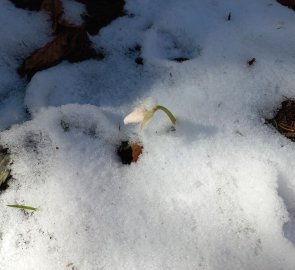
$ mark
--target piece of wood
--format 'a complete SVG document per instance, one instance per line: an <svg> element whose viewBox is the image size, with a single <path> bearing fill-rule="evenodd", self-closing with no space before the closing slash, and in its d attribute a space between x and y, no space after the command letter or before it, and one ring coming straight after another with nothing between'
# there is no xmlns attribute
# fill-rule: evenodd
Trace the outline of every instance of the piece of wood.
<svg viewBox="0 0 295 270"><path fill-rule="evenodd" d="M11 171L9 167L10 161L10 155L7 150L0 146L0 190L5 189L4 187L6 187L6 182L10 177L10 171Z"/></svg>

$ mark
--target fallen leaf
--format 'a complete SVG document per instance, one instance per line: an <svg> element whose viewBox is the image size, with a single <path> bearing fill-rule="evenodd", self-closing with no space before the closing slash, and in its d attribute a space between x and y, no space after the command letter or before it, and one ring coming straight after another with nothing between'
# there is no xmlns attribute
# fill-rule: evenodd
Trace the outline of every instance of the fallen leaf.
<svg viewBox="0 0 295 270"><path fill-rule="evenodd" d="M55 32L57 32L58 26L61 22L63 14L64 14L61 0L43 0L40 10L42 10L48 13L51 19L52 23L52 27Z"/></svg>
<svg viewBox="0 0 295 270"><path fill-rule="evenodd" d="M95 51L91 46L91 41L90 41L84 26L76 26L65 20L63 20L63 6L61 0L11 0L16 6L33 10L41 10L48 13L52 22L52 27L56 35L54 39L43 47L37 50L30 56L24 60L21 66L18 70L18 73L22 76L27 75L29 79L37 72L56 65L64 60L67 60L71 62L77 62L92 58L100 59L104 58L102 54ZM106 1L94 1L82 0L91 6L96 7L106 7L106 10L113 15L108 16L108 24L111 18L114 19L115 14L121 14L125 3L124 0ZM114 13L111 12L110 7L119 7L121 11L117 8L115 8ZM100 14L104 19L104 10L100 10Z"/></svg>
<svg viewBox="0 0 295 270"><path fill-rule="evenodd" d="M66 27L66 30L58 34L53 40L43 47L39 49L26 59L24 61L22 65L18 71L21 76L28 75L29 79L37 72L46 69L55 65L59 63L64 60L67 60L71 62L76 62L91 58L102 58L102 55L97 53L91 46L91 42L85 30L80 27Z"/></svg>
<svg viewBox="0 0 295 270"><path fill-rule="evenodd" d="M132 150L132 162L137 162L137 159L138 161L140 155L142 154L143 146L136 143L134 143L130 145Z"/></svg>

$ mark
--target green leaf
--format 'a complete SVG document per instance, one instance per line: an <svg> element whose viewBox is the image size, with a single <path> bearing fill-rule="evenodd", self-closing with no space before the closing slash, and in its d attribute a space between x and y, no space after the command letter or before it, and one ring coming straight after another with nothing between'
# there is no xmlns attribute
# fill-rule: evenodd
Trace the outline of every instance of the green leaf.
<svg viewBox="0 0 295 270"><path fill-rule="evenodd" d="M32 206L18 205L6 205L9 207L17 208L22 209L36 211L37 209L38 208L30 207Z"/></svg>

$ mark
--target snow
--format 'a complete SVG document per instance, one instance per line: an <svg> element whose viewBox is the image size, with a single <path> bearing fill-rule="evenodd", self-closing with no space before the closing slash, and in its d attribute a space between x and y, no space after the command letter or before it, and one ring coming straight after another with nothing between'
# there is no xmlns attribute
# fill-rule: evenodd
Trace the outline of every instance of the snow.
<svg viewBox="0 0 295 270"><path fill-rule="evenodd" d="M231 0L193 1L158 0L148 1L127 0L126 7L127 13L135 15L118 18L92 38L95 48L104 50L106 58L101 61L91 60L73 64L65 62L36 74L27 86L15 72L23 58L50 39L50 26L45 15L14 8L8 1L4 0L0 3L1 8L0 21L6 22L7 27L0 27L0 33L7 38L0 40L1 93L6 93L9 97L1 102L0 126L8 129L1 132L1 143L10 148L13 161L11 166L13 177L9 189L0 194L0 269L105 269L202 269L206 270L227 269L294 269L295 261L295 163L295 144L264 123L264 118L270 118L285 96L294 98L295 38L294 33L295 13L275 1L263 0L235 1ZM155 97L160 105L167 107L177 118L176 130L171 129L171 124L165 113L157 112L146 129L122 124L124 117L143 100L148 100ZM144 149L139 161L128 166L120 163L115 151L121 141L126 139L143 143ZM36 212L30 213L17 209L8 208L6 204L24 204L39 208ZM78 18L79 6L67 8L67 16ZM135 58L141 55L145 65L135 65ZM128 51L137 44L141 45L141 53ZM177 57L191 58L181 63L170 60ZM24 108L29 110L31 118L25 121ZM247 63L254 56L257 60L251 67ZM227 22L229 11L233 17ZM29 47L22 45L23 40Z"/></svg>
<svg viewBox="0 0 295 270"><path fill-rule="evenodd" d="M16 71L22 60L35 50L47 42L51 33L48 22L43 14L17 9L7 0L2 0L0 4L1 13L0 14L0 75L0 129L6 128L13 124L23 120L26 118L25 112L23 106L23 101L25 89L25 82L20 79Z"/></svg>
<svg viewBox="0 0 295 270"><path fill-rule="evenodd" d="M64 8L64 14L63 18L69 22L77 25L81 25L83 22L81 16L84 13L86 13L86 10L83 4L80 3L72 0L62 0L63 10Z"/></svg>

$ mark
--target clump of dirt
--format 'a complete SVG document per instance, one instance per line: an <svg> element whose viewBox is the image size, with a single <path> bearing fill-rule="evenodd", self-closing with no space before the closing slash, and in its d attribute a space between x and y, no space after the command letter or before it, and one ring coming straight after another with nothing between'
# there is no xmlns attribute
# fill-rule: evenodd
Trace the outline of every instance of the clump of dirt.
<svg viewBox="0 0 295 270"><path fill-rule="evenodd" d="M277 0L279 3L292 9L295 10L295 0Z"/></svg>
<svg viewBox="0 0 295 270"><path fill-rule="evenodd" d="M144 59L142 57L138 57L135 59L135 63L138 65L144 65Z"/></svg>
<svg viewBox="0 0 295 270"><path fill-rule="evenodd" d="M273 119L268 119L267 122L270 123L282 134L293 141L295 141L295 100L289 99L282 102L281 107L276 114Z"/></svg>
<svg viewBox="0 0 295 270"><path fill-rule="evenodd" d="M185 61L191 60L189 58L183 57L177 57L170 60L175 61L181 63Z"/></svg>
<svg viewBox="0 0 295 270"><path fill-rule="evenodd" d="M132 47L128 48L128 52L131 54L137 53L140 54L141 53L141 49L142 49L141 45L137 44L135 44L134 47Z"/></svg>
<svg viewBox="0 0 295 270"><path fill-rule="evenodd" d="M256 58L252 58L252 59L248 61L248 65L251 66L256 62Z"/></svg>
<svg viewBox="0 0 295 270"><path fill-rule="evenodd" d="M133 162L137 162L139 158L139 157L142 153L143 149L143 146L137 143L130 143L127 141L122 141L120 146L117 149L117 155L120 157L122 164L126 164L130 165Z"/></svg>
<svg viewBox="0 0 295 270"><path fill-rule="evenodd" d="M141 53L142 49L141 45L137 44L136 44L132 47L128 48L128 51L126 55L128 55L132 57L135 57L134 62L138 65L144 65L144 60L141 56Z"/></svg>

